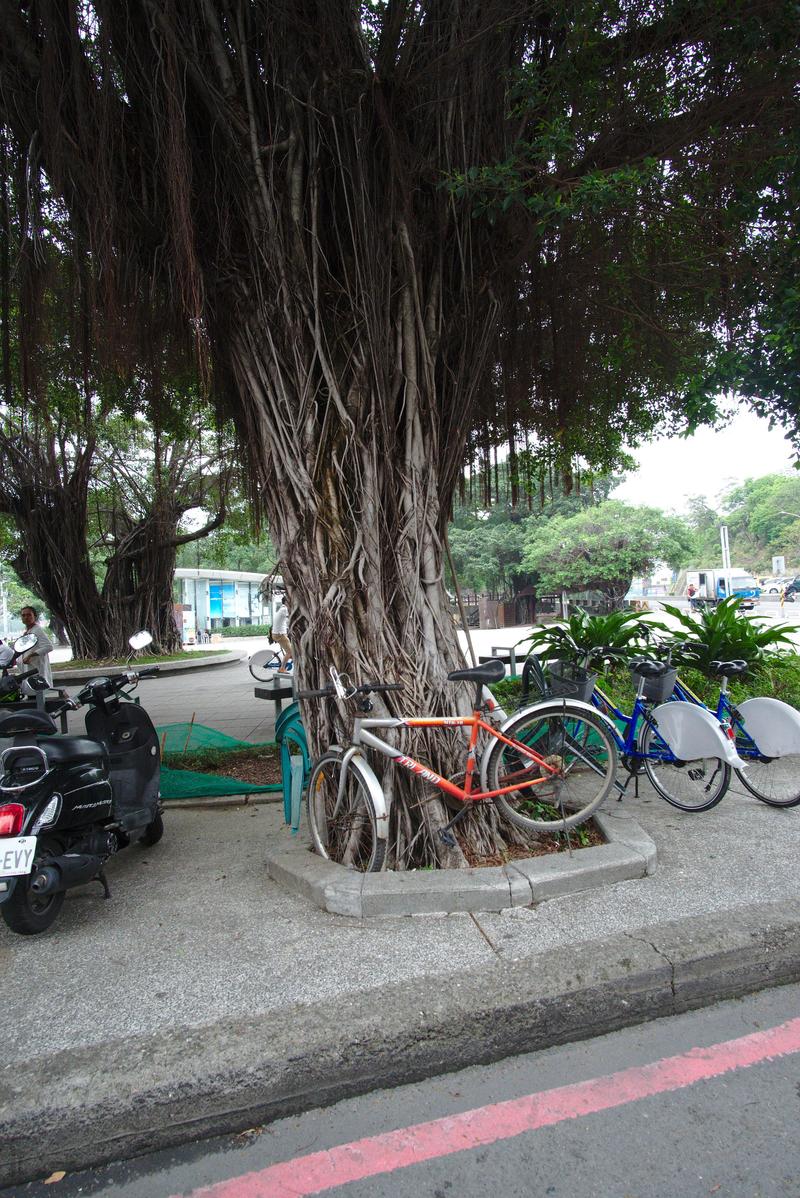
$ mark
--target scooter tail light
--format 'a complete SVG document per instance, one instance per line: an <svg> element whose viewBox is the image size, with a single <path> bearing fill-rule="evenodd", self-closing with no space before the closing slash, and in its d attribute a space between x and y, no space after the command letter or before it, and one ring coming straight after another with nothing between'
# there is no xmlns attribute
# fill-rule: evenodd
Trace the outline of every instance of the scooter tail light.
<svg viewBox="0 0 800 1198"><path fill-rule="evenodd" d="M25 809L22 804L16 803L0 805L0 837L18 836L22 829L25 813Z"/></svg>

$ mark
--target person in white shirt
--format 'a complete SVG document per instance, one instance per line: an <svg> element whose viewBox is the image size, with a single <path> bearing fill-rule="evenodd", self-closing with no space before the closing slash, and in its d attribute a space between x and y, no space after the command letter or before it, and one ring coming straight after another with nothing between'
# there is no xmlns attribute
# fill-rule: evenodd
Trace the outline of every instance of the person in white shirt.
<svg viewBox="0 0 800 1198"><path fill-rule="evenodd" d="M290 642L288 638L288 629L289 613L285 601L285 596L280 595L278 608L275 614L272 627L272 637L274 642L278 644L282 654L281 664L278 671L280 673L287 672L287 666L292 657L292 651Z"/></svg>
<svg viewBox="0 0 800 1198"><path fill-rule="evenodd" d="M37 640L37 645L22 656L21 663L25 668L35 668L41 677L47 682L48 686L53 687L53 680L49 656L54 647L47 635L38 623L38 611L29 605L21 609L20 615L25 627L25 635L34 635Z"/></svg>

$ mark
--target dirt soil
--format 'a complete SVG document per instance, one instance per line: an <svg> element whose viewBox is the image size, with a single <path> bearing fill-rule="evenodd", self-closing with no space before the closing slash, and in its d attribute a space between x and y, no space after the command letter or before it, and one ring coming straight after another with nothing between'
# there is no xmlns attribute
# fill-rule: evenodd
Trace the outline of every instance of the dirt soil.
<svg viewBox="0 0 800 1198"><path fill-rule="evenodd" d="M227 755L218 754L212 764L198 759L198 755L186 754L184 759L176 755L170 755L168 763L171 768L186 768L211 775L228 777L256 785L265 785L280 784L281 780L280 755L276 748L271 747L251 754L235 751Z"/></svg>
<svg viewBox="0 0 800 1198"><path fill-rule="evenodd" d="M547 855L560 852L598 846L605 844L605 840L594 822L590 820L579 828L570 831L568 837L563 834L552 835L542 834L540 838L528 846L508 846L503 854L477 856L470 852L469 846L461 845L469 863L473 868L500 866L512 861Z"/></svg>

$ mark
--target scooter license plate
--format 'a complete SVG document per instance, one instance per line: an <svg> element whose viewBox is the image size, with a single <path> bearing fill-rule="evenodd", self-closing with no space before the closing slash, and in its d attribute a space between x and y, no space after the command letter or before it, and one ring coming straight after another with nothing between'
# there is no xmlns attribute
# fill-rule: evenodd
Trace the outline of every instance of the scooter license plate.
<svg viewBox="0 0 800 1198"><path fill-rule="evenodd" d="M16 838L0 838L0 878L5 877L27 875L32 871L37 841L36 836L25 836Z"/></svg>

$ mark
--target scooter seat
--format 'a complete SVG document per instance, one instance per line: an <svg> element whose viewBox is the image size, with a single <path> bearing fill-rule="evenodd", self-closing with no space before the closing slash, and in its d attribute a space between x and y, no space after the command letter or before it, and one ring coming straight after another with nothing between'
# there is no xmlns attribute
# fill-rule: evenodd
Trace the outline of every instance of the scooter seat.
<svg viewBox="0 0 800 1198"><path fill-rule="evenodd" d="M43 749L50 764L77 764L87 762L100 761L107 757L107 751L102 743L85 737L75 736L55 736L51 738L38 740L39 747Z"/></svg>
<svg viewBox="0 0 800 1198"><path fill-rule="evenodd" d="M22 734L54 734L58 731L51 714L34 709L26 712L20 711L4 712L0 714L0 737L10 737Z"/></svg>

